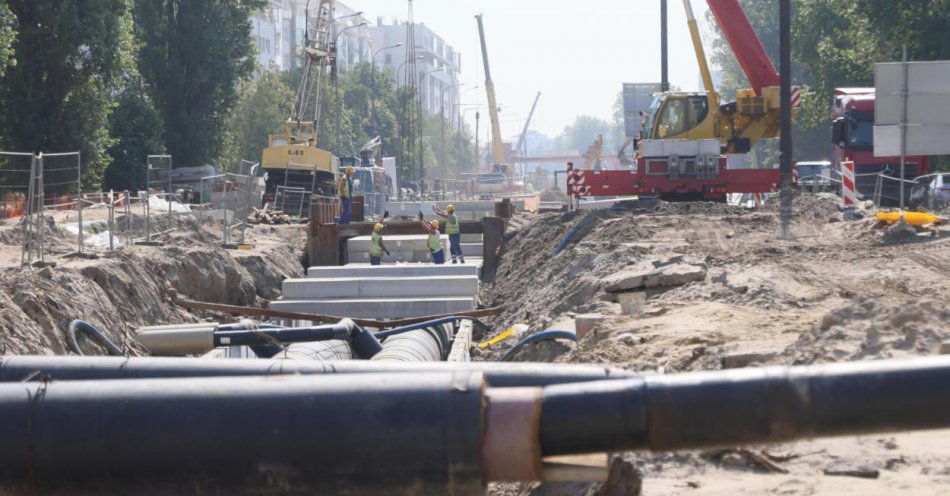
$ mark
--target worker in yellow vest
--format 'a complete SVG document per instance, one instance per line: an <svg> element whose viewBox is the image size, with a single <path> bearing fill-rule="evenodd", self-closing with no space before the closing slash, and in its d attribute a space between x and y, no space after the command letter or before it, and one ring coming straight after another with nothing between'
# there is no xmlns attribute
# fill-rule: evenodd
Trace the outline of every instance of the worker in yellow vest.
<svg viewBox="0 0 950 496"><path fill-rule="evenodd" d="M353 181L352 177L355 172L354 167L347 167L344 175L341 179L338 185L338 196L341 200L342 208L340 218L340 224L349 224L351 219L352 192L353 186Z"/></svg>
<svg viewBox="0 0 950 496"><path fill-rule="evenodd" d="M433 210L436 214L446 219L446 226L445 230L450 242L450 251L452 259L452 264L465 263L464 256L461 247L461 235L460 224L454 205L448 205L444 212L436 208Z"/></svg>
<svg viewBox="0 0 950 496"><path fill-rule="evenodd" d="M384 228L383 223L377 223L374 227L374 232L372 232L369 252L371 265L378 266L376 265L381 265L383 254L390 255L390 251L385 247L381 233Z"/></svg>
<svg viewBox="0 0 950 496"><path fill-rule="evenodd" d="M427 240L427 247L434 263L438 265L445 264L445 255L440 233L438 220L434 220L430 222L422 221L422 224L429 234Z"/></svg>

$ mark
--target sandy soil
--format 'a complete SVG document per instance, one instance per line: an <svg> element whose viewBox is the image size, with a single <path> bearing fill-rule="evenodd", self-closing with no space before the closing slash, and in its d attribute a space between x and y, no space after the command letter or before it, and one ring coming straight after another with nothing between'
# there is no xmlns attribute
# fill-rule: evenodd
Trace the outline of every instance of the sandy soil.
<svg viewBox="0 0 950 496"><path fill-rule="evenodd" d="M522 350L516 360L611 364L633 370L670 372L721 369L724 358L753 353L753 364L802 364L935 354L942 342L950 340L950 235L945 226L938 238L920 236L907 243L888 242L869 220L841 223L835 198L803 196L796 199L796 214L788 239L782 239L774 205L755 213L715 204L661 205L655 209L543 215L528 223L509 238L498 284L482 293L487 304L504 306L506 312L495 320L496 328L523 321L533 324L531 331L572 326L575 313L603 313L604 323L577 343L546 343ZM674 454L624 454L643 472L643 495L675 495L950 494L950 431L930 432L811 441L786 446L749 448L756 452L799 456L775 463L788 473L770 473L745 455L691 452ZM626 267L679 254L708 268L704 281L650 292L645 312L638 316L623 315L615 297L603 291L604 279ZM497 486L494 494L586 494L591 488L565 493L555 485L519 487ZM840 465L864 467L880 471L877 479L822 475L826 468ZM562 238L576 228L574 238L560 254L553 254ZM513 343L506 342L480 358L494 359Z"/></svg>
<svg viewBox="0 0 950 496"><path fill-rule="evenodd" d="M20 267L20 259L23 225L9 220L0 225L0 354L66 354L64 331L70 320L81 319L92 323L132 354L141 354L131 335L140 326L194 322L209 319L234 321L234 317L192 311L177 304L177 297L218 303L257 306L277 297L284 278L303 276L300 258L305 238L305 226L252 226L247 239L256 245L253 250L232 251L221 248L221 226L213 221L199 222L183 217L174 222L158 218L152 226L158 231L176 227L174 231L156 237L163 246L125 246L111 252L102 247L88 246L93 258L66 256L75 251L76 237L63 226L75 220L75 212L52 212L46 234L48 246L46 261L56 263L55 268ZM85 211L84 220L96 219L103 211ZM142 219L135 217L132 226L138 230Z"/></svg>

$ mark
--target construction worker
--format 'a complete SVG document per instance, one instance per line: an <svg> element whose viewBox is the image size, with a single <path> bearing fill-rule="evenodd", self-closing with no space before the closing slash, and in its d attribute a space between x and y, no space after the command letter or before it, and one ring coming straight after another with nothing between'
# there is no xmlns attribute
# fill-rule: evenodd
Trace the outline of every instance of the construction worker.
<svg viewBox="0 0 950 496"><path fill-rule="evenodd" d="M433 210L436 214L446 219L446 233L449 237L450 243L450 251L452 258L452 264L465 263L464 256L461 247L461 235L459 219L455 213L455 209L454 205L448 205L444 212L436 208Z"/></svg>
<svg viewBox="0 0 950 496"><path fill-rule="evenodd" d="M429 234L427 240L427 247L435 264L440 265L445 264L445 256L439 229L439 220L432 220L430 223L423 220L422 224Z"/></svg>
<svg viewBox="0 0 950 496"><path fill-rule="evenodd" d="M385 226L381 223L377 223L374 227L374 232L372 232L369 252L371 265L381 265L382 261L382 257L385 252L387 256L391 254L385 246L381 234L381 233Z"/></svg>
<svg viewBox="0 0 950 496"><path fill-rule="evenodd" d="M338 186L338 195L341 200L342 208L340 219L340 224L349 224L351 217L352 192L353 186L353 181L352 177L355 172L354 167L346 167L345 174L341 179Z"/></svg>

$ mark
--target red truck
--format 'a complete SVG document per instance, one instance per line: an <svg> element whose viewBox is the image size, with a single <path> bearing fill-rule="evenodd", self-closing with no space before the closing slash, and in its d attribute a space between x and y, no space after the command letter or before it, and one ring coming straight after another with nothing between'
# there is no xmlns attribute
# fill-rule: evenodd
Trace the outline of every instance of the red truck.
<svg viewBox="0 0 950 496"><path fill-rule="evenodd" d="M835 90L832 139L833 143L832 168L840 177L842 162L851 161L855 163L856 183L857 193L867 199L873 198L878 181L878 174L882 173L886 176L897 179L900 173L900 157L874 157L873 129L875 118L875 88L840 88ZM907 156L905 160L905 179L910 180L929 173L929 162L927 156ZM885 179L881 180L881 205L886 206L899 206L899 181ZM905 195L909 195L912 188L905 188Z"/></svg>

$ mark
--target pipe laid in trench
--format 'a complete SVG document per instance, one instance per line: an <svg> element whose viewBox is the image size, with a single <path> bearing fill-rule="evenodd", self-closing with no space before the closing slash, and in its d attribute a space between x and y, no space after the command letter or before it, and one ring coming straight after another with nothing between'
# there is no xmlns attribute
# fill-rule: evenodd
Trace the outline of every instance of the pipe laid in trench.
<svg viewBox="0 0 950 496"><path fill-rule="evenodd" d="M489 385L499 387L543 386L552 384L595 381L615 378L636 377L636 373L608 367L560 364L477 362L459 363L433 362L404 363L355 360L351 361L262 360L204 359L168 357L61 357L39 356L2 356L0 360L0 382L20 382L33 375L43 376L53 381L98 380L279 375L364 374L368 373L483 372Z"/></svg>
<svg viewBox="0 0 950 496"><path fill-rule="evenodd" d="M453 323L443 322L418 330L407 330L388 336L383 343L381 351L371 358L374 362L438 362L445 359L450 349L452 336L454 329Z"/></svg>
<svg viewBox="0 0 950 496"><path fill-rule="evenodd" d="M372 374L318 377L292 376L0 384L0 486L5 494L110 494L119 490L124 494L403 494L483 494L483 474L480 459L480 428L483 379L481 374L430 373L422 374Z"/></svg>

